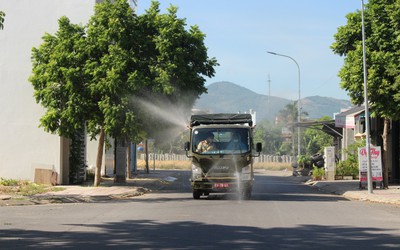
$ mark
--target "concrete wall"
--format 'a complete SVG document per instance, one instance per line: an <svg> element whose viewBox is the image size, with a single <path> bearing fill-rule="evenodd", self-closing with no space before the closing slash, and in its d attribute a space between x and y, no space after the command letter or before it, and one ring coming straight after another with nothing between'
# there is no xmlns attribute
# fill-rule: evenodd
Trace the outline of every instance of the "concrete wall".
<svg viewBox="0 0 400 250"><path fill-rule="evenodd" d="M63 161L62 159L61 146L62 141L59 136L46 133L43 129L38 127L40 118L44 112L41 106L34 101L33 94L33 89L28 79L31 74L32 67L30 58L32 47L36 47L43 42L41 38L45 32L52 34L58 29L58 19L65 14L74 23L86 24L93 12L94 0L0 0L0 10L5 12L4 30L0 30L0 136L1 140L0 147L0 177L4 178L25 179L34 180L34 168L52 168L59 173L58 182L63 179L61 166Z"/></svg>
<svg viewBox="0 0 400 250"><path fill-rule="evenodd" d="M86 152L86 163L89 169L95 169L97 159L97 155L99 143L98 138L95 139L97 140L90 140L89 136L88 138L87 136L86 147L87 151ZM104 175L105 173L105 166L106 162L105 147L103 149L103 154L102 167L101 174Z"/></svg>
<svg viewBox="0 0 400 250"><path fill-rule="evenodd" d="M354 129L348 128L343 128L343 137L341 143L342 141L341 150L342 148L341 156L340 160L343 161L347 159L348 155L347 153L343 152L343 149L347 149L347 147L355 142L354 137L355 134Z"/></svg>

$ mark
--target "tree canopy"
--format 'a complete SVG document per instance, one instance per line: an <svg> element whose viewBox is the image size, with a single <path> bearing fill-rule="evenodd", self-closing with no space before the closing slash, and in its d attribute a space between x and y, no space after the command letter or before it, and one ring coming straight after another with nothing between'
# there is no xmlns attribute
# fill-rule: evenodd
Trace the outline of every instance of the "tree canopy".
<svg viewBox="0 0 400 250"><path fill-rule="evenodd" d="M30 80L34 88L35 99L47 110L39 122L46 131L69 137L77 130L84 128L93 138L99 135L99 144L96 176L100 174L101 159L105 135L135 141L144 137L146 131L151 131L151 127L144 127L144 113L135 104L135 98L145 96L150 99L153 94L163 95L172 100L187 102L189 109L199 95L206 92L204 77L213 77L217 63L215 58L208 58L207 49L204 44L204 35L195 25L187 32L185 20L177 18L177 7L170 7L167 14L160 14L159 3L154 1L148 11L140 17L136 15L125 0L106 1L95 5L94 12L87 25L83 26L72 24L67 17L60 18L58 31L54 35L48 34L43 35L43 42L39 47L32 50L33 73Z"/></svg>
<svg viewBox="0 0 400 250"><path fill-rule="evenodd" d="M283 151L281 150L281 146L284 140L282 137L282 127L273 123L273 122L266 120L259 122L256 127L254 135L254 139L255 143L260 142L264 143L263 144L263 150L262 148L263 153L274 155L281 155L290 154L290 152Z"/></svg>
<svg viewBox="0 0 400 250"><path fill-rule="evenodd" d="M324 153L324 148L328 146L332 146L333 144L333 137L322 130L322 125L318 126L313 127L315 128L307 128L304 133L304 148L307 156L308 155L312 155L318 153ZM319 119L317 120L319 121L328 121L332 119L328 116L325 116Z"/></svg>
<svg viewBox="0 0 400 250"><path fill-rule="evenodd" d="M400 94L399 90L400 86L400 45L399 41L400 33L400 1L396 0L370 0L365 6L365 27L366 61L368 72L368 97L370 104L371 114L386 118L397 120L400 118ZM363 76L363 62L362 58L363 54L361 26L361 11L347 14L347 24L338 28L337 32L334 36L335 40L331 47L334 53L344 57L344 64L339 73L341 87L347 91L353 103L360 104L364 103Z"/></svg>

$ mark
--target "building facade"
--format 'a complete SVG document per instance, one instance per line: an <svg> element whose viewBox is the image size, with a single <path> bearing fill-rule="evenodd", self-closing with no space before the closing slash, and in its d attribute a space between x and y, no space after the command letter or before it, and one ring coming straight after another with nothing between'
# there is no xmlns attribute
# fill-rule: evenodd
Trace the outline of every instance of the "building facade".
<svg viewBox="0 0 400 250"><path fill-rule="evenodd" d="M335 126L338 127L343 128L343 138L340 147L345 148L354 143L357 138L365 138L365 106L357 106L343 112L335 116ZM388 133L388 139L387 158L385 163L388 167L388 171L389 183L400 183L400 122L391 120ZM370 117L370 137L371 145L376 146L380 146L383 150L383 141L382 136L384 123L383 118L377 117ZM348 156L345 154L341 154L341 160L345 160Z"/></svg>

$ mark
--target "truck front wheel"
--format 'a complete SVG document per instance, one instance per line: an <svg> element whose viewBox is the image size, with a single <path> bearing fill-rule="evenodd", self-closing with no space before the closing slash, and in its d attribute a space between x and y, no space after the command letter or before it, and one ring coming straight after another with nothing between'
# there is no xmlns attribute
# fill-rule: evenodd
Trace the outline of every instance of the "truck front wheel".
<svg viewBox="0 0 400 250"><path fill-rule="evenodd" d="M197 190L193 190L193 198L196 199L200 199L200 197L202 193L202 192Z"/></svg>

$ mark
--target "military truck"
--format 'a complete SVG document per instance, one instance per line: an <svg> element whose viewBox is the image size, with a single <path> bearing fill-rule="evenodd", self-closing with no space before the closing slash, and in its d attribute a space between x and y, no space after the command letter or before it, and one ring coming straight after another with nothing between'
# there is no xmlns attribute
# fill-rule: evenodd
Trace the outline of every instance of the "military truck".
<svg viewBox="0 0 400 250"><path fill-rule="evenodd" d="M211 193L237 193L242 199L250 199L254 180L253 163L253 157L259 156L262 149L261 142L254 145L253 138L253 123L251 114L218 114L191 115L190 124L190 141L185 143L185 147L186 155L192 159L191 170L191 183L194 199L199 199L203 196L207 196ZM255 150L258 154L254 155Z"/></svg>

